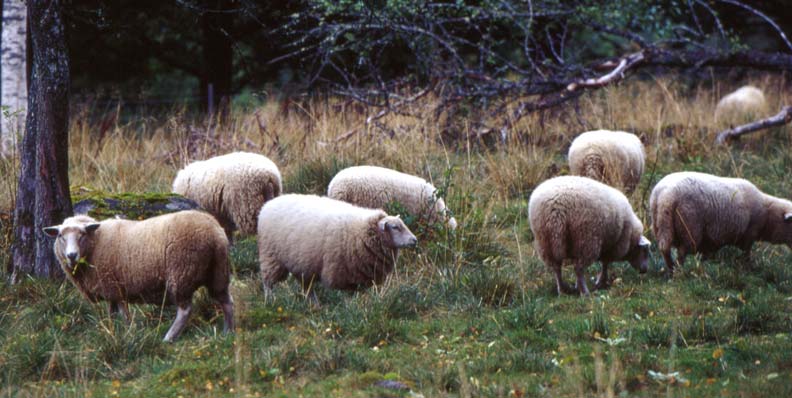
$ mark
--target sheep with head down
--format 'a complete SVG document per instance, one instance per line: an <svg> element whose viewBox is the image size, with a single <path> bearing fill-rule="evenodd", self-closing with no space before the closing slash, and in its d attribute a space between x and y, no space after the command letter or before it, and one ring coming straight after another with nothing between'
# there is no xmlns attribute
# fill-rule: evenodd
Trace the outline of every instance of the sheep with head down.
<svg viewBox="0 0 792 398"><path fill-rule="evenodd" d="M611 262L627 261L642 274L647 270L650 242L643 235L643 225L633 211L626 197L616 189L589 178L574 176L563 176L544 181L534 190L529 199L529 222L535 238L534 247L539 257L555 273L557 294L578 292L582 295L590 294L584 276L585 269L595 261L602 261L602 270L597 279L595 288L602 289L608 287L608 267ZM576 289L571 288L562 278L561 267L567 259L573 262L577 280Z"/></svg>
<svg viewBox="0 0 792 398"><path fill-rule="evenodd" d="M742 122L751 117L756 118L761 116L767 111L767 104L763 91L757 87L748 85L744 86L733 92L725 96L718 102L715 112L715 120L719 122Z"/></svg>
<svg viewBox="0 0 792 398"><path fill-rule="evenodd" d="M399 217L389 216L383 210L362 208L342 201L311 195L290 194L281 196L268 202L263 206L259 217L258 240L260 268L265 292L269 298L274 285L283 280L291 273L302 283L304 289L311 293L310 298L316 301L312 286L316 281L329 288L345 290L354 290L382 283L392 271L400 248L416 246L417 240Z"/></svg>
<svg viewBox="0 0 792 398"><path fill-rule="evenodd" d="M211 215L198 211L182 211L139 221L110 219L99 222L89 216L79 215L65 219L62 224L44 228L47 235L55 238L54 251L66 276L89 301L96 302L102 300L110 302L108 308L111 315L120 309L125 318L129 320L127 303L172 304L177 305L177 317L163 339L170 342L178 337L186 324L191 311L193 294L201 285L207 288L210 296L220 303L224 314L225 330L231 332L234 327L232 298L229 291L230 271L228 256L228 241L223 230Z"/></svg>
<svg viewBox="0 0 792 398"><path fill-rule="evenodd" d="M571 174L588 177L631 193L639 182L644 170L645 158L643 145L636 135L620 131L596 130L580 134L573 141L568 152L568 158Z"/></svg>
<svg viewBox="0 0 792 398"><path fill-rule="evenodd" d="M377 209L385 208L390 202L396 202L404 206L409 213L433 223L438 222L443 222L452 230L456 228L457 222L455 218L451 217L444 201L435 194L437 190L433 185L422 178L383 167L373 166L355 166L344 169L337 173L328 185L327 197L354 204L358 206Z"/></svg>
<svg viewBox="0 0 792 398"><path fill-rule="evenodd" d="M230 239L234 230L238 230L245 235L254 235L256 231L258 212L265 202L281 194L282 190L281 175L277 166L269 159L262 155L244 152L236 152L191 163L178 172L172 187L172 191L195 201L204 209L216 217Z"/></svg>
<svg viewBox="0 0 792 398"><path fill-rule="evenodd" d="M671 252L672 248L677 248L677 260L679 265L683 265L687 255L695 253L710 254L727 245L735 246L743 250L746 259L750 260L750 251L756 240L792 246L792 202L763 193L753 184L745 179L721 177L697 172L679 172L667 175L657 183L650 196L650 208L654 232L659 250L662 254L669 273L673 273L675 265Z"/></svg>

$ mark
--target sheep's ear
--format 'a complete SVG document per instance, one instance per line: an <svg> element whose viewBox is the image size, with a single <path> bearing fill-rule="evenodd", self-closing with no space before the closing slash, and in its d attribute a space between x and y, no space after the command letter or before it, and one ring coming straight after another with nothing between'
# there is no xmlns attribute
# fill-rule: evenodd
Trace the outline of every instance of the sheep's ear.
<svg viewBox="0 0 792 398"><path fill-rule="evenodd" d="M86 232L88 233L92 233L95 231L100 227L100 223L93 223L91 224L87 224L85 227Z"/></svg>
<svg viewBox="0 0 792 398"><path fill-rule="evenodd" d="M52 237L57 237L59 233L59 227L57 226L51 226L49 227L44 227L43 230L47 236Z"/></svg>
<svg viewBox="0 0 792 398"><path fill-rule="evenodd" d="M785 223L792 223L792 213L787 213L784 215L784 219Z"/></svg>
<svg viewBox="0 0 792 398"><path fill-rule="evenodd" d="M647 248L651 246L651 242L644 236L641 236L641 237L638 244L639 247L647 247Z"/></svg>

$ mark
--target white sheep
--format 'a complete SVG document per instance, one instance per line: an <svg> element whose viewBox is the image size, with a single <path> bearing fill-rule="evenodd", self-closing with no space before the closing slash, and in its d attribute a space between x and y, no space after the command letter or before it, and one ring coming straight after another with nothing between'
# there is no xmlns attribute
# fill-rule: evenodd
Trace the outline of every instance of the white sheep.
<svg viewBox="0 0 792 398"><path fill-rule="evenodd" d="M215 216L230 238L233 231L237 228L244 235L255 235L258 213L265 202L280 195L282 191L281 175L276 165L265 156L244 152L236 152L200 161L193 162L179 171L173 183L172 191L195 201L203 208Z"/></svg>
<svg viewBox="0 0 792 398"><path fill-rule="evenodd" d="M574 139L568 151L568 157L571 174L585 176L600 181L617 188L622 188L627 192L631 192L638 184L643 173L645 160L644 148L640 140L636 135L620 131L596 130L583 133Z"/></svg>
<svg viewBox="0 0 792 398"><path fill-rule="evenodd" d="M743 119L747 116L760 116L766 109L767 105L764 94L759 88L749 85L741 88L725 96L718 102L715 112L715 121L721 120L734 121Z"/></svg>
<svg viewBox="0 0 792 398"><path fill-rule="evenodd" d="M673 274L674 264L670 249L677 248L678 265L683 265L687 255L693 253L710 254L727 245L736 246L744 251L746 258L750 260L750 250L755 241L763 241L792 246L792 202L763 193L752 183L744 179L720 177L698 172L671 173L659 181L650 195L650 210L652 215L653 231L669 272Z"/></svg>
<svg viewBox="0 0 792 398"><path fill-rule="evenodd" d="M281 196L266 203L261 210L258 226L258 242L260 266L264 289L269 298L274 284L285 279L291 273L302 282L304 289L312 293L311 298L315 300L311 287L314 282L320 282L328 288L351 290L382 283L387 275L392 271L400 248L414 246L417 240L400 218L387 215L383 210L361 208L342 201L311 195L290 194Z"/></svg>
<svg viewBox="0 0 792 398"><path fill-rule="evenodd" d="M99 222L89 216L81 215L68 218L60 225L44 228L47 235L55 238L54 251L66 276L89 301L106 300L111 315L120 309L126 320L130 320L127 303L177 304L177 316L163 340L172 341L180 334L190 316L193 293L201 286L206 286L210 295L221 304L226 331L234 331L233 301L229 291L230 271L228 259L228 241L224 232L216 220L210 214L192 210L168 214L141 221L110 219Z"/></svg>
<svg viewBox="0 0 792 398"><path fill-rule="evenodd" d="M411 214L432 222L444 221L453 230L457 225L455 218L451 217L442 198L436 196L437 189L430 183L422 178L386 168L374 166L357 166L344 169L337 173L329 184L327 196L331 198L354 204L358 206L370 208L385 208L388 203L395 202L400 204Z"/></svg>
<svg viewBox="0 0 792 398"><path fill-rule="evenodd" d="M643 235L643 225L633 211L626 197L616 189L589 178L574 176L561 176L542 182L530 196L528 209L530 225L535 238L534 247L542 261L554 272L558 294L576 292L562 279L561 268L565 260L572 260L577 278L577 291L584 296L589 294L583 271L595 261L601 260L602 270L597 279L596 289L606 288L608 284L608 264L615 261L629 261L631 265L642 273L646 272L650 243Z"/></svg>

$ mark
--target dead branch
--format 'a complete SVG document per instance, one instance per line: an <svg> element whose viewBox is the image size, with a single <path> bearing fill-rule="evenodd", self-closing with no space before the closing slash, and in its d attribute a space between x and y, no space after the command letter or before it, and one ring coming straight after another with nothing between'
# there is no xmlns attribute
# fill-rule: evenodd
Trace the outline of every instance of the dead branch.
<svg viewBox="0 0 792 398"><path fill-rule="evenodd" d="M792 122L792 106L786 106L777 114L771 117L763 119L723 131L718 134L715 140L717 144L722 144L746 134L776 126L780 126Z"/></svg>
<svg viewBox="0 0 792 398"><path fill-rule="evenodd" d="M574 91L580 88L601 87L607 85L624 78L625 71L644 60L644 56L643 51L631 54L621 59L616 67L612 71L607 74L597 78L583 79L577 81L569 84L566 89L569 91Z"/></svg>

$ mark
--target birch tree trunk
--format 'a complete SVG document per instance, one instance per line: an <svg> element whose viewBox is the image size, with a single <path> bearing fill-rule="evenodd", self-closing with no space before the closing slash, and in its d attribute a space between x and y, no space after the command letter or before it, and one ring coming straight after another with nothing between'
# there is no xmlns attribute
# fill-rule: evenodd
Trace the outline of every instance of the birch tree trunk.
<svg viewBox="0 0 792 398"><path fill-rule="evenodd" d="M0 46L0 106L2 106L4 115L0 119L0 155L6 155L16 150L17 140L24 130L27 104L26 49L27 12L24 0L3 0L2 13L2 38Z"/></svg>
<svg viewBox="0 0 792 398"><path fill-rule="evenodd" d="M72 213L68 174L68 120L69 60L66 45L62 15L62 3L58 0L26 0L31 23L32 66L30 92L25 134L22 145L20 174L17 189L17 199L14 217L14 243L12 247L13 280L24 274L31 274L39 277L60 278L63 274L53 252L53 241L44 234L42 228L60 223Z"/></svg>

